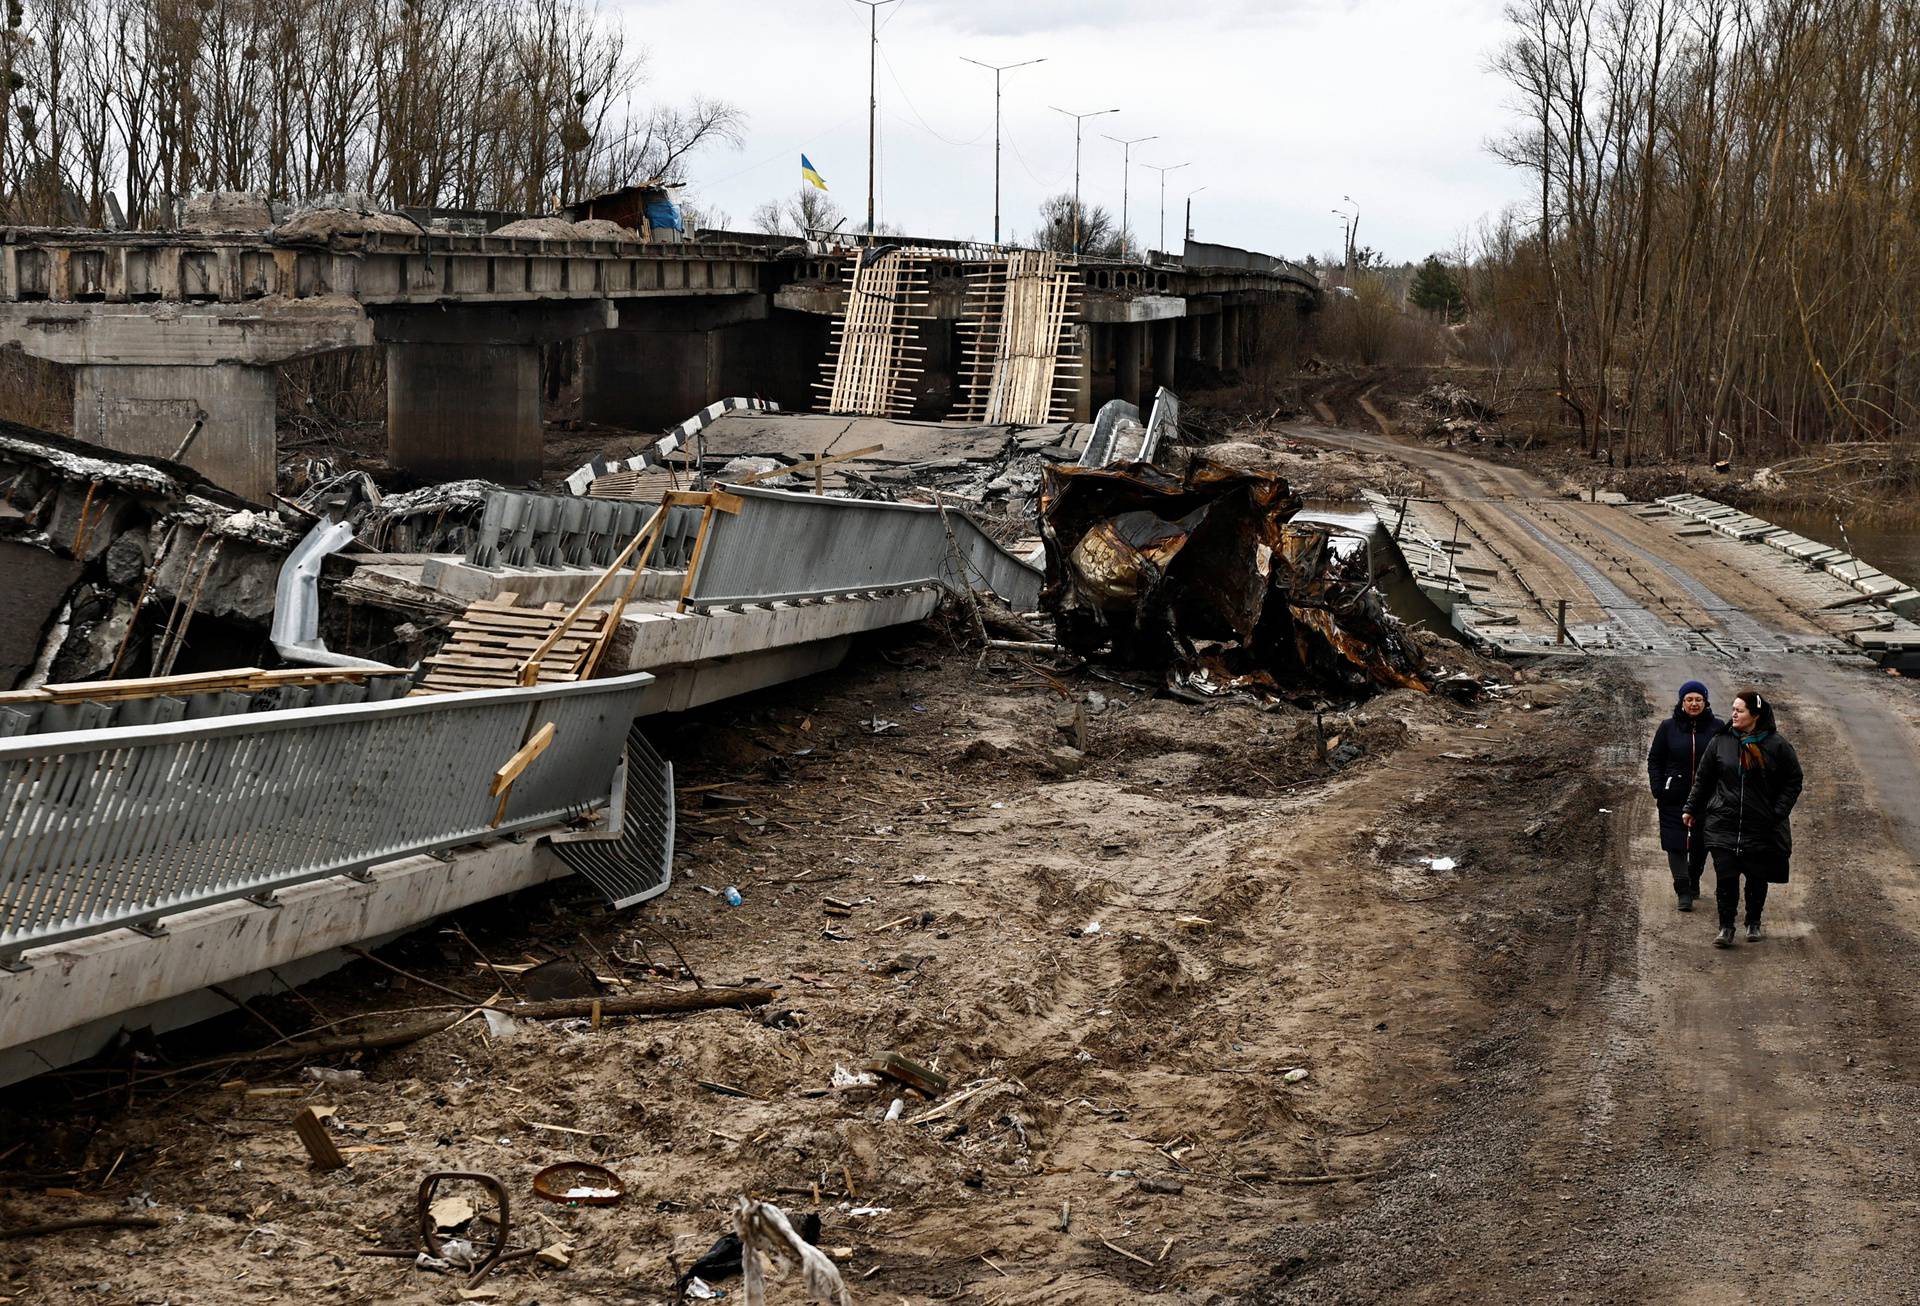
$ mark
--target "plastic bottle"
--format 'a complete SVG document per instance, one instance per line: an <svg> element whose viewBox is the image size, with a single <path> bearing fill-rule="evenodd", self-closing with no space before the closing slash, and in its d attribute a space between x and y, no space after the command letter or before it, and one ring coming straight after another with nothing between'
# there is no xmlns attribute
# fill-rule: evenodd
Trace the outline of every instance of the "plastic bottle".
<svg viewBox="0 0 1920 1306"><path fill-rule="evenodd" d="M743 900L736 886L728 885L724 891L723 896L728 905L735 907L742 906Z"/></svg>

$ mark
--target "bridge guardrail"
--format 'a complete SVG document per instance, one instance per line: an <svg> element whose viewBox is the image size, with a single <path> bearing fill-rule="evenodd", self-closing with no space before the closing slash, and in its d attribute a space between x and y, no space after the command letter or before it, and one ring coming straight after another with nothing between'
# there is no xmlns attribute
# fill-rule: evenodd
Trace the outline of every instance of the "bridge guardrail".
<svg viewBox="0 0 1920 1306"><path fill-rule="evenodd" d="M685 591L686 604L697 607L777 602L936 584L954 589L984 583L1018 611L1037 608L1043 574L1006 551L960 511L925 505L833 498L747 486L719 487L743 500L739 513L711 512ZM962 566L955 565L955 544Z"/></svg>
<svg viewBox="0 0 1920 1306"><path fill-rule="evenodd" d="M13 965L23 950L121 927L153 927L163 915L286 887L561 819L610 802L618 761L649 674L616 678L0 740L0 965ZM503 809L488 787L494 771L546 722L555 724L552 744L513 782Z"/></svg>
<svg viewBox="0 0 1920 1306"><path fill-rule="evenodd" d="M473 565L495 571L503 566L598 569L608 566L657 509L657 503L494 491L488 495L464 560ZM698 507L672 506L668 511L667 527L649 565L660 570L686 567L702 513Z"/></svg>

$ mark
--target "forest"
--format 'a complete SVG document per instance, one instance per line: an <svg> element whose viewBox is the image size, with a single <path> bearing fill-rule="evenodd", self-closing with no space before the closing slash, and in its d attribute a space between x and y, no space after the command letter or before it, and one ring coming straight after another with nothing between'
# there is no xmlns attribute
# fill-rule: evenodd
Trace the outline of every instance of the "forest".
<svg viewBox="0 0 1920 1306"><path fill-rule="evenodd" d="M615 185L656 177L676 179L688 154L705 146L738 144L743 116L723 100L699 98L680 106L653 105L642 97L647 57L612 23L578 0L7 0L0 30L0 220L26 224L170 226L178 199L202 191L259 191L280 199L356 193L383 205L541 211Z"/></svg>
<svg viewBox="0 0 1920 1306"><path fill-rule="evenodd" d="M1638 456L1748 457L1827 443L1910 440L1919 399L1913 349L1920 318L1920 5L1911 0L1521 0L1508 10L1513 36L1495 63L1511 87L1522 125L1494 147L1528 178L1529 202L1483 228L1466 272L1479 346L1494 366L1530 366L1551 375L1562 416L1595 455L1630 463Z"/></svg>

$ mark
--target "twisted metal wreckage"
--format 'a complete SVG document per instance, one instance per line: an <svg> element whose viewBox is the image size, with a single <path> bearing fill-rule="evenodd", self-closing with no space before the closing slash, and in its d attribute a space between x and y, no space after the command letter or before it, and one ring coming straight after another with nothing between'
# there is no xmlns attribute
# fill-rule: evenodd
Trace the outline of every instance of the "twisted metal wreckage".
<svg viewBox="0 0 1920 1306"><path fill-rule="evenodd" d="M1043 482L1039 512L1047 562L1042 604L1054 614L1061 645L1090 658L1105 652L1122 663L1162 672L1169 691L1192 698L1245 690L1269 698L1328 689L1351 693L1391 685L1431 688L1421 651L1403 624L1387 612L1372 574L1365 540L1336 534L1324 524L1292 520L1303 503L1277 474L1223 466L1196 454L1179 476L1146 462L1050 467Z"/></svg>

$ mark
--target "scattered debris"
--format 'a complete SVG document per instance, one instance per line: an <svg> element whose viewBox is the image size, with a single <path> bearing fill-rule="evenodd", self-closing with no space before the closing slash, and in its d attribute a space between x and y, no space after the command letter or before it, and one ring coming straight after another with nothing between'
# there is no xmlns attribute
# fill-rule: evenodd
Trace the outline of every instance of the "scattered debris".
<svg viewBox="0 0 1920 1306"><path fill-rule="evenodd" d="M1236 469L1196 458L1179 478L1144 463L1102 468L1049 468L1040 505L1047 561L1042 605L1055 615L1061 645L1088 658L1105 652L1120 663L1162 671L1169 689L1188 698L1244 690L1269 698L1330 686L1350 693L1394 685L1426 688L1422 653L1372 584L1365 548L1348 548L1324 526L1289 521L1302 504L1282 478L1271 473Z"/></svg>
<svg viewBox="0 0 1920 1306"><path fill-rule="evenodd" d="M317 1170L324 1173L344 1167L347 1163L328 1133L323 1118L311 1107L303 1107L293 1118L294 1128Z"/></svg>
<svg viewBox="0 0 1920 1306"><path fill-rule="evenodd" d="M532 1184L535 1194L551 1202L595 1206L615 1205L626 1196L626 1186L613 1172L602 1166L590 1162L568 1161L547 1166L535 1175Z"/></svg>
<svg viewBox="0 0 1920 1306"><path fill-rule="evenodd" d="M894 1052L888 1052L870 1063L866 1069L902 1084L930 1100L938 1097L946 1091L949 1082L946 1076Z"/></svg>

